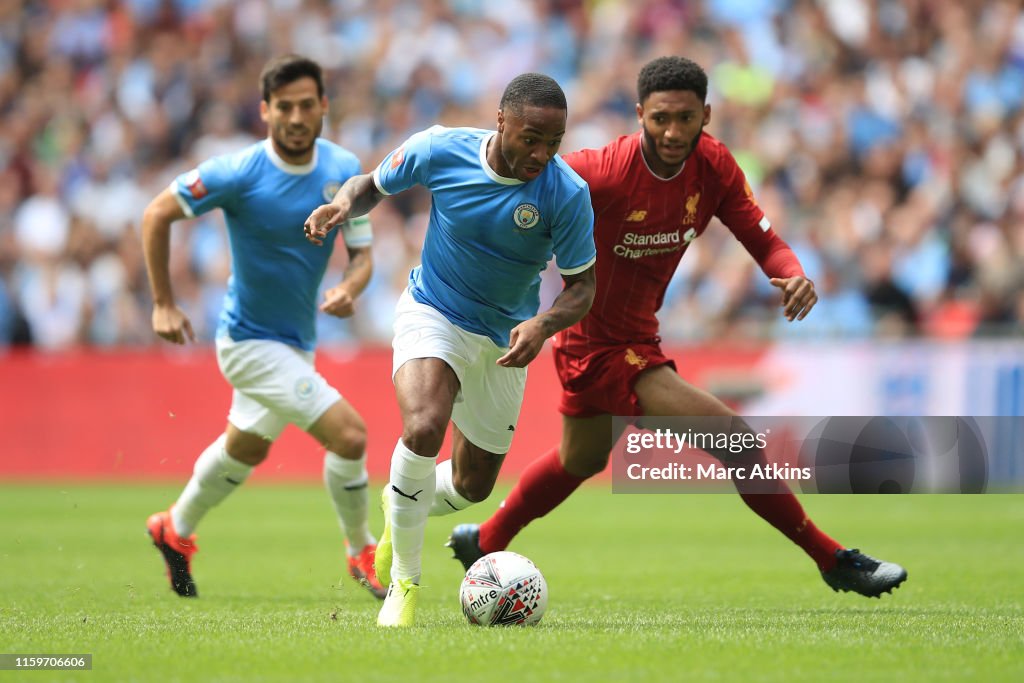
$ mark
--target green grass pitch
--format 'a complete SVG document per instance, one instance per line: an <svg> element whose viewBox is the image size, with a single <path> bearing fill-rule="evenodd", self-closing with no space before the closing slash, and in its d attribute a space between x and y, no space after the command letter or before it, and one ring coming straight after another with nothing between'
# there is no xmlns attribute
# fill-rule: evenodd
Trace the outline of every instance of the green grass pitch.
<svg viewBox="0 0 1024 683"><path fill-rule="evenodd" d="M143 533L145 517L175 498L179 486L111 485L0 485L0 653L93 653L92 672L0 673L4 680L155 681L402 681L406 683L472 681L1024 681L1024 497L1014 495L865 497L805 496L802 501L817 524L843 542L907 566L910 578L894 595L875 600L830 591L805 555L755 516L733 495L614 495L601 485L584 487L565 506L526 530L511 548L531 557L545 573L550 591L549 610L538 628L485 629L468 625L460 613L457 596L461 570L442 545L454 523L481 519L492 511L505 489L472 510L429 521L424 556L424 582L416 627L399 633L374 627L378 602L343 574L341 540L326 494L318 487L248 486L203 520L194 570L201 598L186 601L171 594L157 553Z"/></svg>

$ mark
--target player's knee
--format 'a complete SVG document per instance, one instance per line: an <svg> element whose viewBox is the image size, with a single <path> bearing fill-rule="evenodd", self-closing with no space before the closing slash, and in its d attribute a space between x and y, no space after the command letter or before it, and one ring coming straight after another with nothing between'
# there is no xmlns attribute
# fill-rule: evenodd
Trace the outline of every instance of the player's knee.
<svg viewBox="0 0 1024 683"><path fill-rule="evenodd" d="M602 472L607 467L609 460L610 453L589 453L582 456L578 454L562 457L562 466L569 474L581 478L590 478Z"/></svg>
<svg viewBox="0 0 1024 683"><path fill-rule="evenodd" d="M325 445L328 450L344 458L351 459L358 459L365 453L367 440L366 425L360 420L346 425L337 431Z"/></svg>
<svg viewBox="0 0 1024 683"><path fill-rule="evenodd" d="M438 453L442 446L447 425L446 422L436 419L429 415L423 414L407 418L403 430L402 440L405 446L417 454L430 457Z"/></svg>
<svg viewBox="0 0 1024 683"><path fill-rule="evenodd" d="M607 459L600 463L590 463L576 472L571 473L582 478L589 478L601 473L607 467Z"/></svg>
<svg viewBox="0 0 1024 683"><path fill-rule="evenodd" d="M258 441L250 439L240 440L233 440L229 438L225 447L228 454L231 458L238 461L251 466L256 466L262 463L267 457L269 453L271 442L260 439Z"/></svg>
<svg viewBox="0 0 1024 683"><path fill-rule="evenodd" d="M453 483L458 493L467 500L473 503L478 503L487 499L493 490L495 482L495 478L490 476L460 476L457 474L453 474Z"/></svg>

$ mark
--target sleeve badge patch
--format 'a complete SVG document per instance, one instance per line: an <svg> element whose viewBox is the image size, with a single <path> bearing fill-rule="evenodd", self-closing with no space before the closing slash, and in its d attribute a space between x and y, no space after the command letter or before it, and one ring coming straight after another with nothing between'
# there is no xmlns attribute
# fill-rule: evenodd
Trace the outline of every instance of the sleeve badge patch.
<svg viewBox="0 0 1024 683"><path fill-rule="evenodd" d="M198 169L193 169L183 178L183 183L188 190L193 199L199 200L208 195L208 191L201 178Z"/></svg>
<svg viewBox="0 0 1024 683"><path fill-rule="evenodd" d="M395 169L399 167L404 161L404 146L401 146L393 153L390 164L390 169Z"/></svg>

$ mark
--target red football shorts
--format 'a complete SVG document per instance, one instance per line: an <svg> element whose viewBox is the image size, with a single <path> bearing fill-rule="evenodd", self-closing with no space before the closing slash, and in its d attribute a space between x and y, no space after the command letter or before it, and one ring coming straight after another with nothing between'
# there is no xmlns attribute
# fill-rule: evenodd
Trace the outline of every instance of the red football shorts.
<svg viewBox="0 0 1024 683"><path fill-rule="evenodd" d="M634 416L642 414L638 399L634 392L635 381L642 372L667 364L676 370L674 362L666 357L657 343L635 343L600 346L567 342L563 335L556 340L553 354L557 373L563 388L559 409L562 414L571 417L590 417L602 414Z"/></svg>

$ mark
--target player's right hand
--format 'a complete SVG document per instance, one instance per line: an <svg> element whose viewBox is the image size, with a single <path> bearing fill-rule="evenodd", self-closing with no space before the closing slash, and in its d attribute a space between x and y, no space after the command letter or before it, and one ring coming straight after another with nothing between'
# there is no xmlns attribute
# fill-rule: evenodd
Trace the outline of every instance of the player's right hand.
<svg viewBox="0 0 1024 683"><path fill-rule="evenodd" d="M179 308L175 305L158 305L153 308L152 319L152 325L155 333L162 338L173 343L183 345L187 341L196 342L196 337L188 316Z"/></svg>
<svg viewBox="0 0 1024 683"><path fill-rule="evenodd" d="M304 224L304 233L307 240L316 245L321 246L329 231L347 218L347 211L333 203L334 202L320 206L314 210L306 220Z"/></svg>
<svg viewBox="0 0 1024 683"><path fill-rule="evenodd" d="M800 275L788 278L772 278L768 281L783 292L782 305L784 309L784 314L788 321L803 320L818 301L818 297L815 291L814 282Z"/></svg>
<svg viewBox="0 0 1024 683"><path fill-rule="evenodd" d="M505 367L526 367L540 352L547 337L543 330L542 324L534 317L514 327L510 332L510 346L508 351L502 356L496 360L496 364Z"/></svg>

